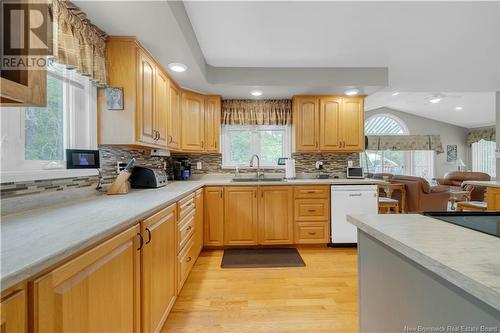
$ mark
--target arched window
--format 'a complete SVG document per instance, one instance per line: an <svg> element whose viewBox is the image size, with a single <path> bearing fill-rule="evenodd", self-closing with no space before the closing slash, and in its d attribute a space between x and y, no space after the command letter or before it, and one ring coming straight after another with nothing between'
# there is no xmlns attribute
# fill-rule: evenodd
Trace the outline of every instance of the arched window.
<svg viewBox="0 0 500 333"><path fill-rule="evenodd" d="M378 114L368 118L365 122L365 135L408 135L409 131L405 123L400 119L392 115L386 114Z"/></svg>
<svg viewBox="0 0 500 333"><path fill-rule="evenodd" d="M429 179L433 178L434 174L434 151L400 151L386 150L382 151L372 150L368 150L361 154L361 162L366 172L373 173L384 173L399 174L417 176ZM365 135L409 135L410 133L405 123L397 117L390 114L377 114L368 118L365 122Z"/></svg>

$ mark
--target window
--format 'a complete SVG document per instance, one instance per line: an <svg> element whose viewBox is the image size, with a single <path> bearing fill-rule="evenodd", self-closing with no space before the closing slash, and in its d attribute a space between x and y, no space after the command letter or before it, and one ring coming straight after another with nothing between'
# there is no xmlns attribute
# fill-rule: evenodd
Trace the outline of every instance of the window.
<svg viewBox="0 0 500 333"><path fill-rule="evenodd" d="M361 154L361 163L365 172L376 173L386 173L408 175L431 179L434 177L434 151L394 151L390 150L382 151L367 151ZM387 114L380 114L368 118L365 123L365 133L368 135L409 135L409 131L404 122L397 117Z"/></svg>
<svg viewBox="0 0 500 333"><path fill-rule="evenodd" d="M73 71L65 70L62 66L52 65L47 69L47 107L6 107L1 110L1 151L2 181L11 181L50 178L54 176L58 177L57 172L51 172L44 176L42 170L65 169L65 148L96 149L97 145L96 108L96 89L88 78L80 75ZM65 176L84 173L86 174L95 173L95 171L83 171L66 170Z"/></svg>
<svg viewBox="0 0 500 333"><path fill-rule="evenodd" d="M495 149L496 143L492 141L481 140L472 144L472 170L475 171L487 173L492 177L496 177L496 166Z"/></svg>
<svg viewBox="0 0 500 333"><path fill-rule="evenodd" d="M290 130L290 126L252 126L230 125L225 125L222 129L222 133L223 139L222 143L223 151L222 150L223 167L228 168L233 168L239 166L244 166L248 167L250 159L253 154L259 155L261 167L278 167L277 162L280 157L290 157L291 153Z"/></svg>

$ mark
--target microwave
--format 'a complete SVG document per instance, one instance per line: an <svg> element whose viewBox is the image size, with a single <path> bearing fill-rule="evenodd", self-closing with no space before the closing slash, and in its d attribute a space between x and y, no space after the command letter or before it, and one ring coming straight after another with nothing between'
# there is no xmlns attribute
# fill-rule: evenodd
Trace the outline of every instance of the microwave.
<svg viewBox="0 0 500 333"><path fill-rule="evenodd" d="M363 179L364 177L363 167L347 167L347 178L352 178Z"/></svg>

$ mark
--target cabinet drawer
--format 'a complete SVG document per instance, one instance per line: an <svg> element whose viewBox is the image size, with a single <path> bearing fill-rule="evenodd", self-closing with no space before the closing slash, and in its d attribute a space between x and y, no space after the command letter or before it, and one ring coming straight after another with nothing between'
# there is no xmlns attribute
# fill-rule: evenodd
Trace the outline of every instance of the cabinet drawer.
<svg viewBox="0 0 500 333"><path fill-rule="evenodd" d="M317 223L304 223L296 222L295 235L295 243L298 244L328 243L329 234L328 233L329 228L327 222Z"/></svg>
<svg viewBox="0 0 500 333"><path fill-rule="evenodd" d="M329 197L329 193L330 187L328 186L296 186L294 190L295 199L296 198L327 198Z"/></svg>
<svg viewBox="0 0 500 333"><path fill-rule="evenodd" d="M295 199L295 220L300 221L324 221L329 219L329 208L328 199Z"/></svg>
<svg viewBox="0 0 500 333"><path fill-rule="evenodd" d="M195 208L194 199L195 194L193 193L189 195L178 201L177 206L178 204L178 219L181 220Z"/></svg>
<svg viewBox="0 0 500 333"><path fill-rule="evenodd" d="M178 249L180 252L194 233L195 231L195 212L193 209L185 218L178 222L178 239L179 241L178 245Z"/></svg>
<svg viewBox="0 0 500 333"><path fill-rule="evenodd" d="M194 245L194 241L192 237L188 242L185 247L178 256L178 291L180 291L190 272L196 260L196 248Z"/></svg>

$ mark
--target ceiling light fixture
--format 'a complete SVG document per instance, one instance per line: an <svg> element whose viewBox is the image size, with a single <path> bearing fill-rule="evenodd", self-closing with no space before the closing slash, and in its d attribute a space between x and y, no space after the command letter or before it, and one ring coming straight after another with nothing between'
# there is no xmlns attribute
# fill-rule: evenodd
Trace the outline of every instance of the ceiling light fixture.
<svg viewBox="0 0 500 333"><path fill-rule="evenodd" d="M455 109L456 110L458 111L463 110L463 107L461 106L456 106Z"/></svg>
<svg viewBox="0 0 500 333"><path fill-rule="evenodd" d="M358 94L359 93L359 89L355 88L353 88L345 90L345 95L349 96L353 96Z"/></svg>
<svg viewBox="0 0 500 333"><path fill-rule="evenodd" d="M262 91L258 90L254 90L250 92L252 96L257 97L261 96L263 93Z"/></svg>
<svg viewBox="0 0 500 333"><path fill-rule="evenodd" d="M391 94L393 95L391 96L396 96L400 94L400 92L395 92Z"/></svg>
<svg viewBox="0 0 500 333"><path fill-rule="evenodd" d="M441 99L440 97L434 97L432 98L428 101L434 104L438 103L442 100Z"/></svg>
<svg viewBox="0 0 500 333"><path fill-rule="evenodd" d="M176 72L183 72L187 70L187 66L185 64L179 63L170 63L169 65L168 63L168 68L173 71Z"/></svg>

